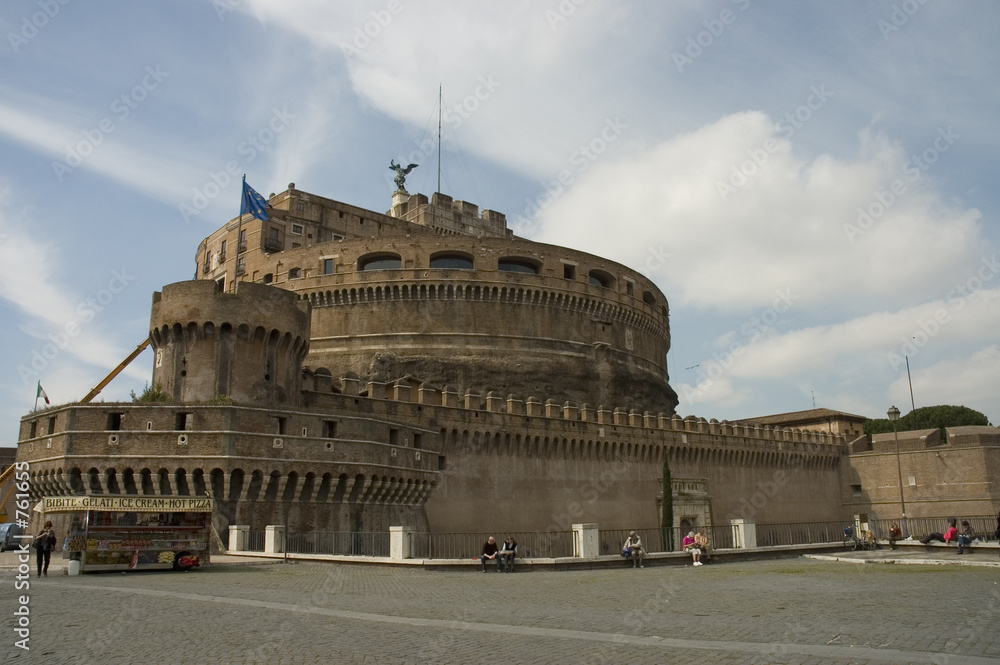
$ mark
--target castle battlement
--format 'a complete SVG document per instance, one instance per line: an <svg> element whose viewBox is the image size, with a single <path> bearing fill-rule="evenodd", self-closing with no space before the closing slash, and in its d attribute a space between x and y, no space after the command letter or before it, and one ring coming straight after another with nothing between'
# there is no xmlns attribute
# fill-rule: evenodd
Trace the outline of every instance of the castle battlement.
<svg viewBox="0 0 1000 665"><path fill-rule="evenodd" d="M307 368L304 388L310 395L309 402L319 408L336 403L336 397L369 400L369 408L377 409L378 402L411 404L421 408L430 407L456 411L454 417L465 420L489 417L491 426L506 423L508 427L540 428L550 423L572 424L577 435L588 433L593 436L600 431L612 431L620 438L627 438L637 431L644 435L669 434L687 444L688 433L700 442L716 446L753 441L772 444L776 451L814 452L821 447L838 455L845 450L845 436L803 429L752 425L693 416L684 417L623 406L594 405L529 396L525 398L512 394L503 395L497 391L460 390L450 385L438 386L407 376L392 382L362 381L352 374L334 380L327 369L313 371ZM397 416L400 410L388 407ZM329 394L334 400L324 400Z"/></svg>
<svg viewBox="0 0 1000 665"><path fill-rule="evenodd" d="M408 194L397 192L393 198L393 206L388 214L412 223L427 227L442 235L456 235L489 236L505 238L513 235L506 225L505 214L485 208L480 215L478 205L462 200L454 200L451 196L438 192L434 193L429 202L425 194Z"/></svg>

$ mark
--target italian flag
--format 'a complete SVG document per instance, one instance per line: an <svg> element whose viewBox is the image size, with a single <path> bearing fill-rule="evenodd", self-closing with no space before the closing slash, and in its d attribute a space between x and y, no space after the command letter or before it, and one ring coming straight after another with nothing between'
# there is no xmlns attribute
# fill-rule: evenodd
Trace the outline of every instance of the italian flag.
<svg viewBox="0 0 1000 665"><path fill-rule="evenodd" d="M37 387L36 400L39 398L44 398L46 404L51 404L48 396L42 387L39 380Z"/></svg>

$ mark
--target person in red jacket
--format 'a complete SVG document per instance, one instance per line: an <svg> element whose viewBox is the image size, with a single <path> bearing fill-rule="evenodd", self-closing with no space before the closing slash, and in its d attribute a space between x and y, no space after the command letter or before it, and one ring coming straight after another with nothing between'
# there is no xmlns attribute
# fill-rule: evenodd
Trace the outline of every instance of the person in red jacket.
<svg viewBox="0 0 1000 665"><path fill-rule="evenodd" d="M937 541L947 543L956 542L958 537L958 532L955 518L949 518L948 523L948 527L944 534L934 532L927 535L920 539L920 542L924 544L928 544L932 541Z"/></svg>

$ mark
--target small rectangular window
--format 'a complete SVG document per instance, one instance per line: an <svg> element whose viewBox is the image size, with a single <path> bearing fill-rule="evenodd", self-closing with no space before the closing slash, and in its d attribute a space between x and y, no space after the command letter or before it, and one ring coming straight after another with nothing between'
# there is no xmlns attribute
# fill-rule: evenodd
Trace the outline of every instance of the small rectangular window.
<svg viewBox="0 0 1000 665"><path fill-rule="evenodd" d="M291 227L291 232L296 235L302 235L303 233L303 225L293 224Z"/></svg>
<svg viewBox="0 0 1000 665"><path fill-rule="evenodd" d="M634 297L634 284L630 281L626 281L626 295Z"/></svg>
<svg viewBox="0 0 1000 665"><path fill-rule="evenodd" d="M439 454L438 459L438 470L442 470L442 471L446 469L446 460L445 456Z"/></svg>
<svg viewBox="0 0 1000 665"><path fill-rule="evenodd" d="M239 234L238 243L238 251L242 252L246 251L246 229L240 230Z"/></svg>
<svg viewBox="0 0 1000 665"><path fill-rule="evenodd" d="M416 449L420 449L422 446L422 435L419 433L413 433L413 447Z"/></svg>
<svg viewBox="0 0 1000 665"><path fill-rule="evenodd" d="M37 435L37 421L31 421L29 429L29 438L35 438Z"/></svg>
<svg viewBox="0 0 1000 665"><path fill-rule="evenodd" d="M323 259L323 274L326 275L333 274L333 259Z"/></svg>
<svg viewBox="0 0 1000 665"><path fill-rule="evenodd" d="M563 264L564 272L564 276L563 274L564 279L571 280L575 280L575 266L568 264Z"/></svg>
<svg viewBox="0 0 1000 665"><path fill-rule="evenodd" d="M54 417L49 417L47 421L47 433L51 435L55 432L55 428L56 418Z"/></svg>
<svg viewBox="0 0 1000 665"><path fill-rule="evenodd" d="M282 435L286 434L286 430L287 420L285 417L274 417L275 427L277 434Z"/></svg>
<svg viewBox="0 0 1000 665"><path fill-rule="evenodd" d="M337 421L323 421L323 438L335 438L337 429Z"/></svg>
<svg viewBox="0 0 1000 665"><path fill-rule="evenodd" d="M851 485L852 495L855 496L860 496L862 493L862 486L859 484L853 484Z"/></svg>
<svg viewBox="0 0 1000 665"><path fill-rule="evenodd" d="M390 428L389 435L389 443L392 445L398 445L399 437L399 430L394 428Z"/></svg>
<svg viewBox="0 0 1000 665"><path fill-rule="evenodd" d="M122 429L122 423L123 413L111 412L107 414L107 425L106 430L116 431Z"/></svg>
<svg viewBox="0 0 1000 665"><path fill-rule="evenodd" d="M177 431L186 431L192 429L192 414L184 412L179 412L175 414L175 424L174 429Z"/></svg>

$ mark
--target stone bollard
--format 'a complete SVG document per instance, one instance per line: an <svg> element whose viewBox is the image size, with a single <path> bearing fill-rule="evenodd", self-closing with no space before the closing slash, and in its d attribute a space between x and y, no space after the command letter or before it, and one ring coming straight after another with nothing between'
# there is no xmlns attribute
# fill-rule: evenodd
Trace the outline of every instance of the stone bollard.
<svg viewBox="0 0 1000 665"><path fill-rule="evenodd" d="M730 521L732 526L734 547L738 549L753 549L757 548L755 522L751 520L739 519L731 519Z"/></svg>
<svg viewBox="0 0 1000 665"><path fill-rule="evenodd" d="M249 525L229 525L229 534L228 551L235 552L242 552L247 550L249 531Z"/></svg>
<svg viewBox="0 0 1000 665"><path fill-rule="evenodd" d="M273 554L284 553L285 526L281 525L268 525L265 529L265 553Z"/></svg>
<svg viewBox="0 0 1000 665"><path fill-rule="evenodd" d="M578 524L572 524L573 536L573 556L580 558L596 558L599 554L599 531L597 523L580 523Z"/></svg>
<svg viewBox="0 0 1000 665"><path fill-rule="evenodd" d="M414 531L412 527L400 526L390 526L390 559L395 560L411 559L412 555Z"/></svg>

